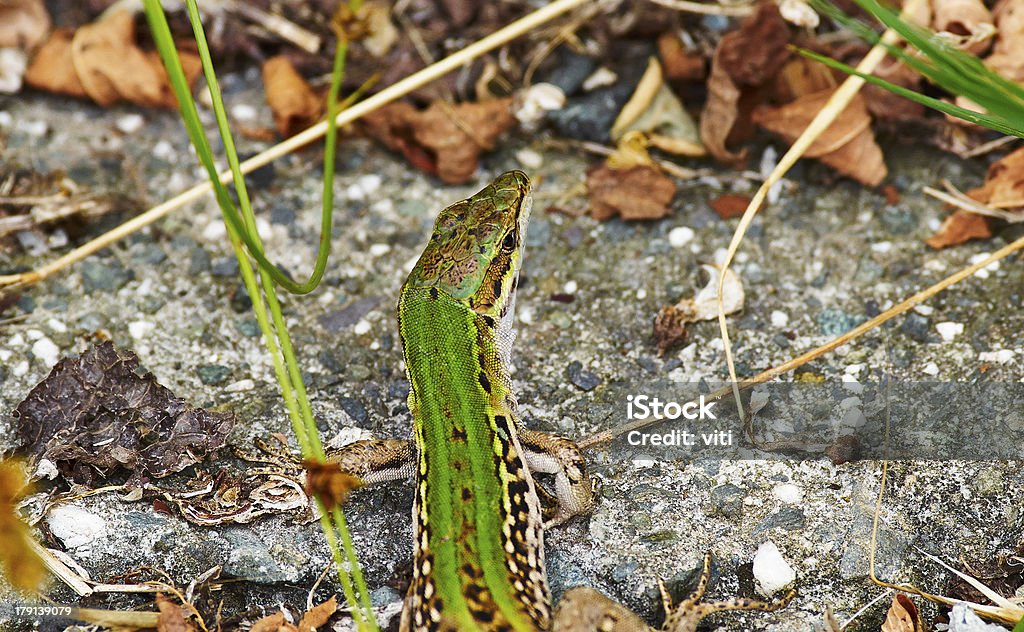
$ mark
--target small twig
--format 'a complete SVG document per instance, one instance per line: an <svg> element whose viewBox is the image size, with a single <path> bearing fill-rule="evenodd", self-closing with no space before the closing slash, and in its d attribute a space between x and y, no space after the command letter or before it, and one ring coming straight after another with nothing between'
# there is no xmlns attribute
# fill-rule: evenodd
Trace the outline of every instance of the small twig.
<svg viewBox="0 0 1024 632"><path fill-rule="evenodd" d="M493 33L338 113L335 120L339 127L349 124L363 116L457 69L480 56L528 32L570 10L583 4L589 0L556 0ZM213 189L210 181L203 181L175 197L156 206L40 268L26 273L0 276L0 287L31 285L47 278L75 263L135 232L174 211L196 201ZM322 137L326 133L327 123L323 121L241 163L240 169L243 174L247 174ZM220 173L221 182L228 185L234 177L229 169Z"/></svg>
<svg viewBox="0 0 1024 632"><path fill-rule="evenodd" d="M733 17L745 17L750 15L754 12L754 7L750 5L745 5L729 6L718 4L708 4L687 0L648 0L651 2L660 6L674 10L707 15L719 15Z"/></svg>
<svg viewBox="0 0 1024 632"><path fill-rule="evenodd" d="M941 191L927 186L922 189L924 193L962 210L980 215L1001 219L1010 223L1018 223L1024 221L1024 213L1016 212L1010 212L983 204L969 197L958 190L948 181L944 181L944 185L950 192ZM1024 206L1024 200L1022 200L1014 206Z"/></svg>
<svg viewBox="0 0 1024 632"><path fill-rule="evenodd" d="M968 151L962 153L962 157L967 158L975 157L989 153L1019 139L1017 136L1004 136L999 138L982 144Z"/></svg>
<svg viewBox="0 0 1024 632"><path fill-rule="evenodd" d="M228 10L239 14L270 32L291 43L311 54L315 53L321 48L321 38L314 33L300 26L278 14L268 12L246 3L233 0L226 0L225 5Z"/></svg>

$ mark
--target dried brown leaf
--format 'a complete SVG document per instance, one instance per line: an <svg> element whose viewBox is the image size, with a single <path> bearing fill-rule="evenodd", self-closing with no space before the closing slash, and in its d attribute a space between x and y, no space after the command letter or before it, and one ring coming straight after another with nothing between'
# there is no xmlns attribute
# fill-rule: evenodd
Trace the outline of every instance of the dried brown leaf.
<svg viewBox="0 0 1024 632"><path fill-rule="evenodd" d="M181 470L200 461L206 454L222 447L233 424L233 416L228 413L212 413L191 406L160 385L151 373L142 373L137 357L129 351L119 351L109 342L104 342L75 357L62 359L14 411L15 425L25 449L35 458L46 458L55 463L65 477L76 482L91 483L97 471L104 473L119 468L127 469L137 476L162 477Z"/></svg>
<svg viewBox="0 0 1024 632"><path fill-rule="evenodd" d="M669 206L676 192L676 186L673 180L653 167L639 166L623 169L614 169L604 164L588 171L587 184L592 216L596 219L603 221L619 215L625 220L657 219L667 216L671 211Z"/></svg>
<svg viewBox="0 0 1024 632"><path fill-rule="evenodd" d="M931 0L934 13L932 28L938 32L947 32L966 39L970 42L965 50L976 55L981 55L991 46L991 37L977 37L981 35L990 35L993 29L993 17L981 0Z"/></svg>
<svg viewBox="0 0 1024 632"><path fill-rule="evenodd" d="M671 31L661 34L657 40L658 54L663 67L666 80L671 81L696 81L703 80L707 73L705 57L698 51L692 51L687 49L677 33Z"/></svg>
<svg viewBox="0 0 1024 632"><path fill-rule="evenodd" d="M332 596L328 601L322 603L307 611L302 617L298 626L299 632L315 632L316 629L326 624L330 618L337 610L337 600L336 596Z"/></svg>
<svg viewBox="0 0 1024 632"><path fill-rule="evenodd" d="M985 63L988 67L1009 79L1019 82L1024 82L1024 0L1001 0L996 5L993 11L994 22L998 30L992 53L985 59Z"/></svg>
<svg viewBox="0 0 1024 632"><path fill-rule="evenodd" d="M661 308L655 317L653 334L655 344L659 356L663 356L668 350L685 342L688 337L686 325L693 320L691 314L682 312L674 306L669 305Z"/></svg>
<svg viewBox="0 0 1024 632"><path fill-rule="evenodd" d="M158 54L152 51L146 52L138 48L135 41L134 17L128 11L115 11L96 22L82 26L73 34L68 43L66 33L56 33L35 58L26 75L26 81L32 86L53 92L78 96L84 93L100 105L107 106L122 100L145 106L174 108L177 104ZM196 54L178 51L188 84L193 85L201 70L201 65Z"/></svg>
<svg viewBox="0 0 1024 632"><path fill-rule="evenodd" d="M756 12L745 20L738 30L728 33L721 39L713 57L711 72L707 85L708 94L700 121L700 137L710 153L719 160L731 162L742 160L746 152L733 153L726 148L727 142L735 139L736 131L747 122L742 101L744 94L756 92L756 88L770 82L789 56L786 46L789 40L789 30L774 3L760 3Z"/></svg>
<svg viewBox="0 0 1024 632"><path fill-rule="evenodd" d="M971 240L986 239L992 236L987 218L981 215L962 210L958 210L945 218L945 219L937 232L924 242L933 249L941 249L961 244Z"/></svg>
<svg viewBox="0 0 1024 632"><path fill-rule="evenodd" d="M24 78L27 85L45 91L79 97L88 96L74 69L71 56L71 46L72 32L67 29L57 29L51 34L50 38L40 49L29 66Z"/></svg>
<svg viewBox="0 0 1024 632"><path fill-rule="evenodd" d="M17 506L23 497L30 491L26 484L26 473L24 468L18 461L6 460L0 462L0 564L7 579L13 587L29 594L37 590L46 574L45 566L31 546L32 536L29 528L21 519Z"/></svg>
<svg viewBox="0 0 1024 632"><path fill-rule="evenodd" d="M774 101L781 103L788 103L804 95L836 87L836 81L828 67L803 57L798 57L788 61L782 68L775 79L774 94Z"/></svg>
<svg viewBox="0 0 1024 632"><path fill-rule="evenodd" d="M1012 152L989 166L984 185L968 192L969 196L978 201L990 206L1006 209L1024 208L1024 147Z"/></svg>
<svg viewBox="0 0 1024 632"><path fill-rule="evenodd" d="M918 632L917 619L917 610L912 601L906 596L900 593L895 593L893 598L885 620L881 627L881 632Z"/></svg>
<svg viewBox="0 0 1024 632"><path fill-rule="evenodd" d="M279 611L264 617L256 621L250 628L250 632L298 632L298 628L293 624L286 621L282 612Z"/></svg>
<svg viewBox="0 0 1024 632"><path fill-rule="evenodd" d="M363 118L369 134L393 150L399 151L417 168L436 175L443 181L454 184L468 181L478 168L478 157L483 151L493 149L495 141L516 123L511 111L512 99L505 98L473 103L450 104L443 102L436 102L422 112L405 103L398 103L378 110Z"/></svg>
<svg viewBox="0 0 1024 632"><path fill-rule="evenodd" d="M881 151L875 141L870 125L870 119L862 98L858 95L847 106L832 125L808 148L804 156L818 159L840 173L870 186L878 185L887 174ZM802 133L832 95L832 89L804 96L791 103L778 107L761 107L754 111L754 121L762 127L780 136L791 143Z"/></svg>
<svg viewBox="0 0 1024 632"><path fill-rule="evenodd" d="M733 194L725 194L712 199L709 203L713 210L723 219L729 219L742 216L750 202L751 198L748 196Z"/></svg>
<svg viewBox="0 0 1024 632"><path fill-rule="evenodd" d="M196 627L187 621L184 609L178 604L158 593L156 597L156 603L159 611L159 615L157 619L157 632L195 632Z"/></svg>
<svg viewBox="0 0 1024 632"><path fill-rule="evenodd" d="M42 0L6 0L0 4L0 48L16 48L26 51L31 51L44 42L51 25L51 20Z"/></svg>
<svg viewBox="0 0 1024 632"><path fill-rule="evenodd" d="M350 493L361 486L362 482L359 478L343 472L337 463L322 463L308 460L303 462L303 466L306 471L306 483L305 488L308 495L318 497L328 509L340 506L344 503Z"/></svg>
<svg viewBox="0 0 1024 632"><path fill-rule="evenodd" d="M267 101L273 115L278 132L285 137L289 137L310 126L318 120L322 112L322 100L298 72L287 57L281 55L268 59L263 65L262 72Z"/></svg>

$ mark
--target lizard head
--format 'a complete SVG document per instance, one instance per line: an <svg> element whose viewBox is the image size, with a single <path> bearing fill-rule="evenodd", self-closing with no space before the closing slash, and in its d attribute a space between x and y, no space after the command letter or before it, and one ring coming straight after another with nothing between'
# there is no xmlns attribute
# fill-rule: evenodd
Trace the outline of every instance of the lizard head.
<svg viewBox="0 0 1024 632"><path fill-rule="evenodd" d="M436 220L430 241L406 281L406 287L426 287L435 288L480 314L500 319L511 313L522 258L526 226L531 208L530 182L522 171L510 171L501 175L479 192L442 210Z"/></svg>

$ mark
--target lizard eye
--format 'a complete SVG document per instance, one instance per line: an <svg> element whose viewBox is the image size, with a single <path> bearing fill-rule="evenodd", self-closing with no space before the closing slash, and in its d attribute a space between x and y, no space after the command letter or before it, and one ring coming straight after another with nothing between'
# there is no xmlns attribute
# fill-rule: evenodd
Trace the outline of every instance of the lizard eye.
<svg viewBox="0 0 1024 632"><path fill-rule="evenodd" d="M514 232L509 232L505 237L502 242L501 246L504 250L509 251L514 250L516 246L516 236Z"/></svg>

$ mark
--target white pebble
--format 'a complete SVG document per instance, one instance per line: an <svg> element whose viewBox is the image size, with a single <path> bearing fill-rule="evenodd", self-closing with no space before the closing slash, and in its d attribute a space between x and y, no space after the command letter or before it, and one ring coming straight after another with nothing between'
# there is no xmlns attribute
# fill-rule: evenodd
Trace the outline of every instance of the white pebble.
<svg viewBox="0 0 1024 632"><path fill-rule="evenodd" d="M518 163L523 167L530 170L538 170L543 166L544 160L542 155L538 152L529 148L524 148L516 152L515 156Z"/></svg>
<svg viewBox="0 0 1024 632"><path fill-rule="evenodd" d="M582 87L585 92L589 92L598 88L612 85L618 81L618 75L606 67L602 66L585 79Z"/></svg>
<svg viewBox="0 0 1024 632"><path fill-rule="evenodd" d="M253 379L242 379L226 386L224 391L231 392L236 392L251 391L256 387Z"/></svg>
<svg viewBox="0 0 1024 632"><path fill-rule="evenodd" d="M238 121L248 122L256 120L258 112L256 108L249 104L244 103L234 105L231 110L232 117Z"/></svg>
<svg viewBox="0 0 1024 632"><path fill-rule="evenodd" d="M758 548L753 560L753 573L759 592L766 596L770 596L789 585L795 581L796 573L782 556L777 546L772 541L767 541Z"/></svg>
<svg viewBox="0 0 1024 632"><path fill-rule="evenodd" d="M12 368L12 374L16 377L21 377L27 374L29 369L29 363L27 360L23 360Z"/></svg>
<svg viewBox="0 0 1024 632"><path fill-rule="evenodd" d="M647 297L647 293L646 289L642 288L638 288L636 292L636 299L639 300L643 300Z"/></svg>
<svg viewBox="0 0 1024 632"><path fill-rule="evenodd" d="M49 128L48 124L44 121L19 121L18 125L18 129L29 136L36 137L41 137L45 135Z"/></svg>
<svg viewBox="0 0 1024 632"><path fill-rule="evenodd" d="M572 280L566 282L563 287L563 291L567 294L574 294L578 291L578 286L576 282Z"/></svg>
<svg viewBox="0 0 1024 632"><path fill-rule="evenodd" d="M67 331L67 327L62 321L52 318L47 321L47 325L50 330L56 333L63 333Z"/></svg>
<svg viewBox="0 0 1024 632"><path fill-rule="evenodd" d="M153 146L152 151L154 156L163 160L168 161L174 157L174 150L172 145L166 140L160 140Z"/></svg>
<svg viewBox="0 0 1024 632"><path fill-rule="evenodd" d="M996 261L977 271L974 275L979 278L988 278L991 272L998 270L1000 266L1000 262ZM977 264L989 257L991 253L984 252L971 256L968 262L973 265Z"/></svg>
<svg viewBox="0 0 1024 632"><path fill-rule="evenodd" d="M42 362L46 368L51 368L56 364L60 357L60 349L49 338L43 337L36 341L32 347L32 354Z"/></svg>
<svg viewBox="0 0 1024 632"><path fill-rule="evenodd" d="M519 321L525 324L529 324L533 322L534 316L532 309L528 307L524 307L519 309L518 316Z"/></svg>
<svg viewBox="0 0 1024 632"><path fill-rule="evenodd" d="M670 230L668 237L670 245L677 248L684 246L694 238L695 233L691 228L684 226L680 226Z"/></svg>
<svg viewBox="0 0 1024 632"><path fill-rule="evenodd" d="M36 341L46 336L41 330L35 329L29 329L25 332L29 340Z"/></svg>
<svg viewBox="0 0 1024 632"><path fill-rule="evenodd" d="M101 517L82 508L72 505L58 505L50 511L47 517L47 523L52 534L60 540L68 548L74 549L91 543L107 534L106 524Z"/></svg>
<svg viewBox="0 0 1024 632"><path fill-rule="evenodd" d="M369 252L373 257L379 257L384 255L390 252L391 248L388 244L380 243L370 245Z"/></svg>
<svg viewBox="0 0 1024 632"><path fill-rule="evenodd" d="M10 128L13 124L13 118L9 112L4 111L0 111L0 127L5 128Z"/></svg>
<svg viewBox="0 0 1024 632"><path fill-rule="evenodd" d="M28 65L28 58L26 52L17 48L0 48L0 93L7 94L16 94L21 90L24 75Z"/></svg>
<svg viewBox="0 0 1024 632"><path fill-rule="evenodd" d="M133 321L128 324L129 333L133 339L139 340L146 337L149 333L155 329L156 325L155 323L147 321Z"/></svg>
<svg viewBox="0 0 1024 632"><path fill-rule="evenodd" d="M370 323L364 319L360 319L354 326L354 332L358 335L362 335L368 333L372 327Z"/></svg>
<svg viewBox="0 0 1024 632"><path fill-rule="evenodd" d="M13 354L10 350L0 348L0 362L4 362L4 363L8 362Z"/></svg>
<svg viewBox="0 0 1024 632"><path fill-rule="evenodd" d="M803 492L797 485L790 483L782 483L774 487L773 494L781 501L788 504L795 504L800 502L803 496Z"/></svg>
<svg viewBox="0 0 1024 632"><path fill-rule="evenodd" d="M561 109L566 101L566 95L559 87L549 83L542 82L533 85L519 93L516 100L517 104L513 112L515 117L526 131L535 131L544 120L547 112Z"/></svg>
<svg viewBox="0 0 1024 632"><path fill-rule="evenodd" d="M891 251L893 247L893 243L886 241L882 241L871 244L871 250L878 253L887 253Z"/></svg>
<svg viewBox="0 0 1024 632"><path fill-rule="evenodd" d="M773 327L782 328L788 325L789 321L789 317L787 313L777 310L773 310L770 315L770 320Z"/></svg>
<svg viewBox="0 0 1024 632"><path fill-rule="evenodd" d="M936 329L942 339L946 342L952 342L958 335L963 333L964 329L964 324L950 321L936 323Z"/></svg>
<svg viewBox="0 0 1024 632"><path fill-rule="evenodd" d="M139 113L131 113L118 118L115 124L118 130L125 134L131 134L136 132L142 128L145 122L144 118Z"/></svg>
<svg viewBox="0 0 1024 632"><path fill-rule="evenodd" d="M382 184L382 177L376 174L369 174L360 177L357 179L357 183L367 195L371 194L377 191Z"/></svg>
<svg viewBox="0 0 1024 632"><path fill-rule="evenodd" d="M15 347L25 345L24 338L21 333L16 333L9 338L7 346L10 347Z"/></svg>
<svg viewBox="0 0 1024 632"><path fill-rule="evenodd" d="M934 308L928 305L921 304L914 307L913 311L921 315L928 316L934 312Z"/></svg>
<svg viewBox="0 0 1024 632"><path fill-rule="evenodd" d="M203 238L208 241L219 241L223 240L227 233L224 222L218 217L214 220L209 222L204 228L202 232Z"/></svg>
<svg viewBox="0 0 1024 632"><path fill-rule="evenodd" d="M939 371L938 365L934 362L929 362L922 370L925 374L933 376L938 375Z"/></svg>
<svg viewBox="0 0 1024 632"><path fill-rule="evenodd" d="M991 352L981 352L979 355L979 359L983 362L992 362L1001 364L1006 363L1013 359L1014 355L1014 351L1009 349L1004 349Z"/></svg>

